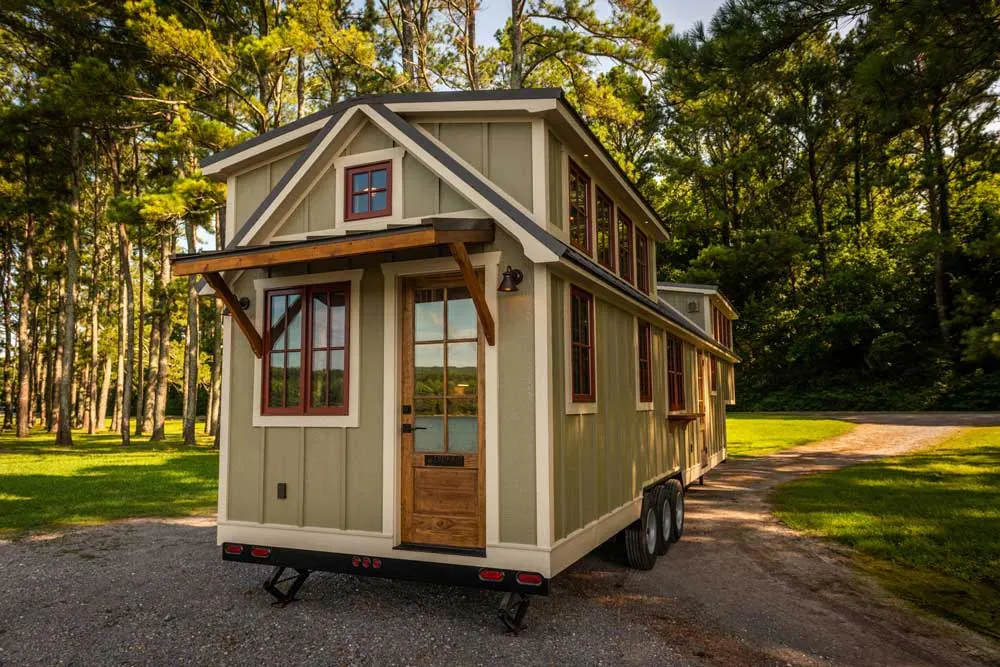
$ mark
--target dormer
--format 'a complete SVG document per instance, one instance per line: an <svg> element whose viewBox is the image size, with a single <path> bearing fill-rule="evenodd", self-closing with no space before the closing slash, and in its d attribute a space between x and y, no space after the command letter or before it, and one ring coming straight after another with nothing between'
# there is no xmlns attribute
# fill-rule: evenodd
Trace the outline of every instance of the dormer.
<svg viewBox="0 0 1000 667"><path fill-rule="evenodd" d="M663 282L656 285L659 299L673 307L721 345L729 350L733 350L733 341L732 322L740 317L730 302L721 292L717 286L712 285Z"/></svg>

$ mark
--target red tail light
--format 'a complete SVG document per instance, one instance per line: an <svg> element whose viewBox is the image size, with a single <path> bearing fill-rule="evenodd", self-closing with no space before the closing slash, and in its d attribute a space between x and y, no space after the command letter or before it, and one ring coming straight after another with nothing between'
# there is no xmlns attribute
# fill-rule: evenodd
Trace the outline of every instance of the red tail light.
<svg viewBox="0 0 1000 667"><path fill-rule="evenodd" d="M370 558L366 557L365 556L362 560L362 567L365 568L369 568L371 564L371 562Z"/></svg>
<svg viewBox="0 0 1000 667"><path fill-rule="evenodd" d="M253 557L262 558L267 558L270 554L270 548L262 547L253 547L250 552Z"/></svg>
<svg viewBox="0 0 1000 667"><path fill-rule="evenodd" d="M352 566L356 567L360 566L361 562L361 558L358 556L354 556L352 559Z"/></svg>
<svg viewBox="0 0 1000 667"><path fill-rule="evenodd" d="M481 569L479 572L479 576L480 580L490 582L500 582L504 579L504 574L501 570L487 569Z"/></svg>
<svg viewBox="0 0 1000 667"><path fill-rule="evenodd" d="M372 560L372 568L375 569L380 569L382 565L382 563L380 559L376 558Z"/></svg>
<svg viewBox="0 0 1000 667"><path fill-rule="evenodd" d="M519 572L516 576L516 582L523 585L540 586L543 582L543 577L539 574L535 573Z"/></svg>
<svg viewBox="0 0 1000 667"><path fill-rule="evenodd" d="M227 544L224 549L225 553L233 555L238 555L242 554L244 546L236 544Z"/></svg>

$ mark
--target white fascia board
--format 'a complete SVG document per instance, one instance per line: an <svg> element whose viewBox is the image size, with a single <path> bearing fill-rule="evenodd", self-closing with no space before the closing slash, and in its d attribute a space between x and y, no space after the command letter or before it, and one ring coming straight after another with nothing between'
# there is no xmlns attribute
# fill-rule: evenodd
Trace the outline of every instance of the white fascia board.
<svg viewBox="0 0 1000 667"><path fill-rule="evenodd" d="M315 133L321 129L329 119L329 116L317 120L290 131L281 134L245 150L237 152L226 158L202 167L201 173L206 176L222 173L242 163L249 161L262 154L273 150L281 145Z"/></svg>

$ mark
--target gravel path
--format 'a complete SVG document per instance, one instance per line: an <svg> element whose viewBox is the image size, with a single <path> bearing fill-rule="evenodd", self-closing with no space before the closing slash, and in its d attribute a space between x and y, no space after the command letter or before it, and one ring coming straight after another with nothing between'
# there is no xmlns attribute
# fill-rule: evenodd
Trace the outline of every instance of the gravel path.
<svg viewBox="0 0 1000 667"><path fill-rule="evenodd" d="M554 581L552 596L533 601L527 631L516 637L503 635L493 615L496 595L479 591L315 573L300 593L301 601L280 610L258 586L266 573L263 568L222 563L214 542L213 518L174 521L133 521L0 545L0 665L241 665L245 664L514 665L949 665L1000 664L1000 648L985 639L944 622L921 617L882 594L875 584L852 570L839 550L796 535L769 516L765 496L774 485L791 477L925 446L979 417L843 416L861 424L854 432L829 441L759 459L733 460L708 476L708 485L690 489L686 537L650 572L630 571L601 549Z"/></svg>

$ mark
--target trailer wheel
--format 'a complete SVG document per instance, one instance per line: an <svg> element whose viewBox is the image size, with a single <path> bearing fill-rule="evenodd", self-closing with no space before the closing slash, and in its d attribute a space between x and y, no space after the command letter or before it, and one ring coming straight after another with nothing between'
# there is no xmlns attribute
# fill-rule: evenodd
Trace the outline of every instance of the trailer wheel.
<svg viewBox="0 0 1000 667"><path fill-rule="evenodd" d="M627 560L632 568L640 570L650 570L656 563L656 547L659 530L657 514L653 500L654 493L648 493L644 495L640 519L624 529Z"/></svg>
<svg viewBox="0 0 1000 667"><path fill-rule="evenodd" d="M672 542L674 516L673 505L671 501L671 494L664 483L655 487L651 493L656 513L658 525L656 547L655 551L658 557L666 554Z"/></svg>
<svg viewBox="0 0 1000 667"><path fill-rule="evenodd" d="M669 536L669 541L674 542L678 541L683 533L685 516L684 499L684 492L683 487L679 480L675 479L670 479L664 485L672 512L671 532Z"/></svg>

